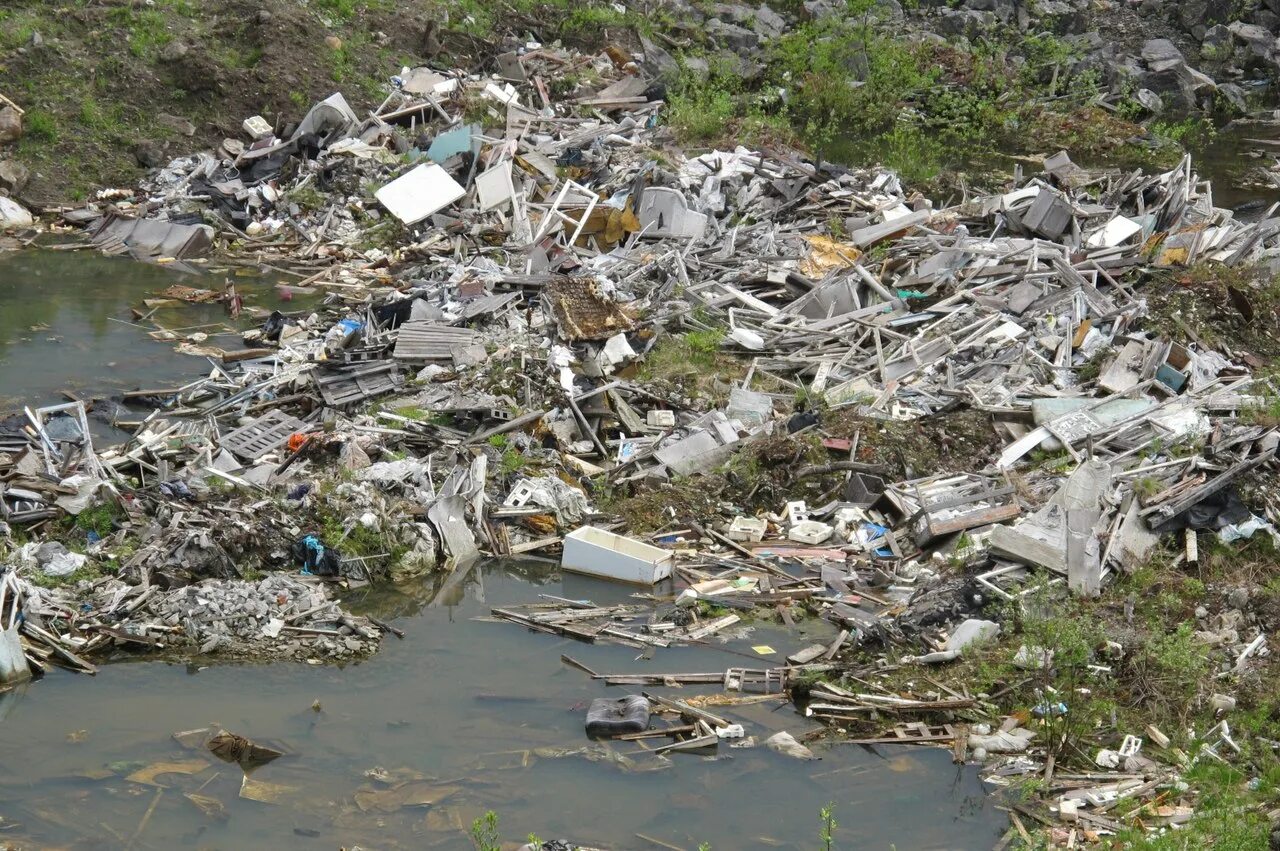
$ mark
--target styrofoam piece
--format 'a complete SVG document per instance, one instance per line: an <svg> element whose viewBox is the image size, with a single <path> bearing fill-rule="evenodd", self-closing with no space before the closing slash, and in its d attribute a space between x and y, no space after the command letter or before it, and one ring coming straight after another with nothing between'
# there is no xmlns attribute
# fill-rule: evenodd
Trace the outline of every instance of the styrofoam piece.
<svg viewBox="0 0 1280 851"><path fill-rule="evenodd" d="M1083 797L1089 804L1095 807L1102 807L1114 803L1119 797L1119 792L1115 789L1096 789L1084 792Z"/></svg>
<svg viewBox="0 0 1280 851"><path fill-rule="evenodd" d="M808 520L809 515L806 504L803 500L789 501L785 506L785 516L789 524L797 524Z"/></svg>
<svg viewBox="0 0 1280 851"><path fill-rule="evenodd" d="M760 518L739 516L734 518L729 527L728 536L731 540L742 542L758 542L762 540L767 528L767 522Z"/></svg>
<svg viewBox="0 0 1280 851"><path fill-rule="evenodd" d="M793 541L813 545L821 544L830 538L834 532L833 527L817 521L805 520L792 526L788 532L788 538Z"/></svg>
<svg viewBox="0 0 1280 851"><path fill-rule="evenodd" d="M519 103L519 95L513 85L505 84L500 87L492 83L488 83L483 90L484 95L501 103L510 105Z"/></svg>
<svg viewBox="0 0 1280 851"><path fill-rule="evenodd" d="M628 342L625 334L620 333L608 339L602 348L601 353L610 366L616 366L634 359L637 355Z"/></svg>
<svg viewBox="0 0 1280 851"><path fill-rule="evenodd" d="M762 425L772 416L773 410L772 398L765 394L743 388L736 387L731 390L725 414L732 419L737 419L746 426L753 427Z"/></svg>
<svg viewBox="0 0 1280 851"><path fill-rule="evenodd" d="M658 428L670 428L674 427L676 421L674 412L669 410L654 409L647 412L646 417L647 424L651 427Z"/></svg>
<svg viewBox="0 0 1280 851"><path fill-rule="evenodd" d="M612 580L637 584L652 585L671 576L675 556L672 552L591 526L583 526L566 536L563 544L562 569Z"/></svg>
<svg viewBox="0 0 1280 851"><path fill-rule="evenodd" d="M378 190L375 195L378 201L406 225L413 225L453 203L465 194L465 190L439 164L429 163L417 167Z"/></svg>
<svg viewBox="0 0 1280 851"><path fill-rule="evenodd" d="M740 327L733 329L729 335L730 339L736 342L744 348L753 351L761 351L765 346L765 341L763 337L756 332L746 328Z"/></svg>
<svg viewBox="0 0 1280 851"><path fill-rule="evenodd" d="M522 480L513 489L504 502L504 506L515 507L521 507L528 503L533 494L533 489L531 483L527 480Z"/></svg>
<svg viewBox="0 0 1280 851"><path fill-rule="evenodd" d="M254 115L244 120L242 124L243 129L254 141L269 137L273 132L273 126L260 115Z"/></svg>
<svg viewBox="0 0 1280 851"><path fill-rule="evenodd" d="M0 684L7 684L19 682L31 679L32 675L18 634L18 626L15 622L10 628L0 631Z"/></svg>

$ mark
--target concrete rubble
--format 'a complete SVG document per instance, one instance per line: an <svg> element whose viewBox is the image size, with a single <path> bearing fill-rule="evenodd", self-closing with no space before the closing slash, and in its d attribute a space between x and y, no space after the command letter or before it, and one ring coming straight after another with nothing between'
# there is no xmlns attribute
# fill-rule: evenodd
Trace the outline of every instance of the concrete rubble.
<svg viewBox="0 0 1280 851"><path fill-rule="evenodd" d="M1153 275L1207 262L1226 268L1274 262L1280 251L1277 211L1247 222L1218 207L1188 157L1165 174L1087 172L1061 153L1002 192L936 207L885 170L841 168L783 149L657 153L667 142L641 72L602 56L582 56L609 84L589 97L555 103L539 82L554 54L533 49L517 61L526 83L432 69L406 69L380 106L361 113L336 93L289 127L247 119L244 136L161 167L141 187L65 215L98 238L85 246L199 268L201 255L240 251L292 272L296 289L325 294L315 310L269 315L233 349L177 332L176 348L209 359L209 376L180 387L139 390L112 417L132 433L120 446L95 446L82 402L24 411L0 424L0 518L7 535L53 536L62 520L109 507L110 527L81 538L84 560L112 571L80 580L63 553L9 559L7 628L17 624L28 662L92 670L92 654L134 650L342 660L374 652L384 626L345 612L333 592L436 570L464 572L481 557L535 556L558 561L568 535L589 526L674 552L674 582L624 606L558 599L493 610L496 617L537 631L652 650L706 641L752 617L819 616L836 636L758 667L685 675L594 674L605 685L709 684L735 694L794 695L807 717L843 731L893 718L891 731L859 740L932 742L983 757L1001 778L1044 770L1031 720L994 717L987 698L921 686L910 694L811 679L850 666L856 654L909 657L896 664L951 663L1001 630L981 609L1054 592L1093 596L1175 534L1180 547L1199 531L1273 535L1271 506L1241 500L1239 485L1274 468L1280 431L1250 413L1276 392L1230 342L1175 341L1152 324L1144 289ZM940 470L893 465L862 451L885 425L937 423L961 408L978 414L1002 451ZM715 750L733 723L688 701L657 700L653 711L681 717L662 752ZM610 500L690 485L708 497L701 512L674 505L656 527L609 511ZM1266 639L1223 624L1217 654L1235 676L1266 650ZM1115 762L1146 796L1171 789L1181 765L1136 761L1131 752ZM1195 96L1199 85L1172 44L1147 44L1142 61ZM664 347L700 364L677 380L651 372ZM783 732L762 739L768 748L809 760L813 744ZM174 287L167 297L240 306L231 292ZM1091 812L1086 792L1073 817L1110 831L1119 821ZM725 490L728 479L763 466L775 477ZM752 30L721 21L724 39L752 40ZM45 577L66 572L73 582L45 589ZM717 377L719 358L742 367Z"/></svg>

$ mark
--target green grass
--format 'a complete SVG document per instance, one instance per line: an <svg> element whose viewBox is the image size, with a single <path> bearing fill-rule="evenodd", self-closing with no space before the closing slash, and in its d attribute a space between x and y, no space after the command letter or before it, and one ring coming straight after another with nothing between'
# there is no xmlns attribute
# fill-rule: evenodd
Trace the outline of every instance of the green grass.
<svg viewBox="0 0 1280 851"><path fill-rule="evenodd" d="M76 516L74 523L75 527L86 532L91 531L95 533L100 537L105 537L113 531L115 521L120 517L121 511L114 502L103 502L97 505L89 507Z"/></svg>
<svg viewBox="0 0 1280 851"><path fill-rule="evenodd" d="M1206 116L1191 116L1178 121L1168 121L1158 120L1151 123L1150 131L1156 138L1170 142L1178 146L1203 145L1211 141L1216 134L1216 129L1212 121Z"/></svg>
<svg viewBox="0 0 1280 851"><path fill-rule="evenodd" d="M561 26L561 30L564 34L580 37L598 36L604 29L626 27L632 22L633 16L628 12L621 12L609 5L599 6L584 4L575 4Z"/></svg>
<svg viewBox="0 0 1280 851"><path fill-rule="evenodd" d="M161 48L173 41L173 34L169 31L167 19L163 10L154 8L146 9L137 9L127 6L113 8L108 14L108 20L124 29L129 52L134 58L145 59L155 58Z"/></svg>
<svg viewBox="0 0 1280 851"><path fill-rule="evenodd" d="M666 120L687 143L703 143L718 140L726 134L738 111L734 93L727 87L715 81L709 81L705 84L686 79L670 96L666 116Z"/></svg>
<svg viewBox="0 0 1280 851"><path fill-rule="evenodd" d="M46 142L51 143L57 141L59 135L55 117L49 112L39 109L34 109L27 112L23 118L24 126L24 140L30 140L36 142Z"/></svg>
<svg viewBox="0 0 1280 851"><path fill-rule="evenodd" d="M664 119L687 143L700 144L741 139L741 127L753 127L757 136L789 131L802 145L840 162L881 162L914 183L930 182L948 168L981 164L1002 149L1041 150L1053 146L1073 148L1083 139L1087 147L1114 150L1142 128L1121 122L1124 132L1114 133L1110 124L1089 136L1098 121L1045 120L1044 115L1066 116L1087 104L1100 89L1097 75L1068 76L1078 48L1049 33L1020 36L1010 31L997 31L975 43L930 44L905 41L893 25L880 19L873 0L849 0L847 15L803 22L765 47L766 66L761 80L746 83L735 67L720 71L713 66L706 81L685 73L670 89ZM1180 137L1189 131L1171 125L1165 134ZM1047 107L1043 101L1052 95L1060 98Z"/></svg>
<svg viewBox="0 0 1280 851"><path fill-rule="evenodd" d="M315 187L313 182L293 189L285 193L286 200L296 204L304 211L314 211L322 208L327 200L327 196Z"/></svg>
<svg viewBox="0 0 1280 851"><path fill-rule="evenodd" d="M43 37L48 33L48 29L42 29L46 23L46 19L36 13L17 10L0 10L0 48L8 50L19 48L30 44L35 33L39 31Z"/></svg>
<svg viewBox="0 0 1280 851"><path fill-rule="evenodd" d="M313 6L325 16L341 21L347 21L362 13L370 11L383 11L394 7L394 3L389 0L311 0Z"/></svg>
<svg viewBox="0 0 1280 851"><path fill-rule="evenodd" d="M512 475L524 469L528 461L525 455L515 446L509 443L506 435L493 435L488 440L489 445L500 452L499 470L504 475Z"/></svg>
<svg viewBox="0 0 1280 851"><path fill-rule="evenodd" d="M393 409L393 413L411 420L418 421L427 420L431 413L418 406L404 406Z"/></svg>
<svg viewBox="0 0 1280 851"><path fill-rule="evenodd" d="M1196 851L1200 849L1219 848L1235 851L1268 851L1270 826L1262 809L1274 800L1275 790L1274 782L1269 782L1254 791L1249 788L1249 778L1237 768L1207 759L1196 764L1184 775L1184 779L1201 793L1190 822L1178 829L1154 837L1136 828L1123 831L1108 844L1111 848L1142 849L1149 851ZM1274 778L1274 770L1267 777Z"/></svg>
<svg viewBox="0 0 1280 851"><path fill-rule="evenodd" d="M508 447L502 454L500 464L500 471L505 475L511 475L523 470L527 463L527 459L519 450L514 447Z"/></svg>

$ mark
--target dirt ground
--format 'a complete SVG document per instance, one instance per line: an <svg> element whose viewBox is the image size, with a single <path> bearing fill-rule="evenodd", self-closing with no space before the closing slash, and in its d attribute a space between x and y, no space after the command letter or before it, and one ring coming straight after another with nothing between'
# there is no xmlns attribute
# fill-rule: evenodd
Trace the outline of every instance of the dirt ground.
<svg viewBox="0 0 1280 851"><path fill-rule="evenodd" d="M358 112L376 106L382 95L378 87L403 66L427 63L442 49L437 38L428 36L429 25L441 23L434 4L410 1L371 10L345 0L227 0L208 4L178 0L158 0L153 4L63 0L54 11L49 0L7 0L0 9L0 90L27 110L25 136L12 153L32 171L32 182L21 198L34 204L87 197L96 187L131 184L141 175L143 162L158 163L187 152L217 145L224 137L243 138L240 122L258 113L270 121L298 121L312 104L340 89ZM473 38L451 36L448 47L460 58L476 46ZM189 138L180 127L176 117L195 126ZM350 5L350 17L322 11L326 6L344 11Z"/></svg>

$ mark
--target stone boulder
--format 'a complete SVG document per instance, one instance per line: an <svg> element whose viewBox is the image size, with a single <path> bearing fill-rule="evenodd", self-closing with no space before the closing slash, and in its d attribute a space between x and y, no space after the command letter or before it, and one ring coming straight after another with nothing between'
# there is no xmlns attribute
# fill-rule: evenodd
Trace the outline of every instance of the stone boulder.
<svg viewBox="0 0 1280 851"><path fill-rule="evenodd" d="M1201 41L1201 56L1207 59L1217 61L1223 61L1228 58L1233 48L1233 36L1229 28L1221 24L1217 24L1207 29Z"/></svg>
<svg viewBox="0 0 1280 851"><path fill-rule="evenodd" d="M1190 66L1179 49L1168 39L1159 38L1147 40L1140 54L1147 71L1137 80L1139 86L1157 95L1163 106L1177 110L1193 110L1207 105L1217 86L1211 78Z"/></svg>
<svg viewBox="0 0 1280 851"><path fill-rule="evenodd" d="M648 78L661 85L672 85L680 76L680 65L666 50L641 34L640 39L643 55L641 65Z"/></svg>
<svg viewBox="0 0 1280 851"><path fill-rule="evenodd" d="M1223 101L1230 105L1236 112L1243 114L1249 112L1248 107L1245 90L1239 85L1232 83L1222 83L1218 85L1218 93Z"/></svg>
<svg viewBox="0 0 1280 851"><path fill-rule="evenodd" d="M23 124L21 116L15 108L4 104L0 109L0 145L13 143L20 139L23 133Z"/></svg>
<svg viewBox="0 0 1280 851"><path fill-rule="evenodd" d="M1057 35L1070 35L1084 33L1088 28L1088 17L1083 6L1059 0L1039 0L1034 6L1033 18L1038 28L1048 29Z"/></svg>
<svg viewBox="0 0 1280 851"><path fill-rule="evenodd" d="M713 18L705 25L705 32L712 43L725 47L741 55L754 53L760 46L760 36L755 32L744 27L715 18Z"/></svg>
<svg viewBox="0 0 1280 851"><path fill-rule="evenodd" d="M787 22L783 17L762 2L755 11L751 26L761 37L774 38L782 36L787 30Z"/></svg>
<svg viewBox="0 0 1280 851"><path fill-rule="evenodd" d="M24 165L16 160L0 160L0 190L12 194L18 194L25 188L30 178L30 172Z"/></svg>
<svg viewBox="0 0 1280 851"><path fill-rule="evenodd" d="M1278 40L1272 32L1259 25L1237 21L1228 24L1227 28L1236 39L1244 45L1250 55L1264 66L1277 66L1277 58L1280 54L1277 45Z"/></svg>
<svg viewBox="0 0 1280 851"><path fill-rule="evenodd" d="M804 0L802 6L805 16L812 20L819 20L829 17L841 17L847 14L847 4L841 0ZM896 21L903 19L904 15L903 8L899 0L877 0L871 11L871 17ZM926 0L919 5L924 6L938 5Z"/></svg>
<svg viewBox="0 0 1280 851"><path fill-rule="evenodd" d="M1177 19L1182 28L1196 38L1201 39L1208 28L1229 21L1238 4L1230 0L1180 0L1175 5Z"/></svg>
<svg viewBox="0 0 1280 851"><path fill-rule="evenodd" d="M25 228L34 225L34 218L24 207L11 199L0 195L0 230Z"/></svg>
<svg viewBox="0 0 1280 851"><path fill-rule="evenodd" d="M141 140L133 146L132 152L138 165L143 168L157 168L165 165L168 161L163 144L155 140Z"/></svg>
<svg viewBox="0 0 1280 851"><path fill-rule="evenodd" d="M936 26L937 31L944 36L972 38L976 38L997 25L997 18L993 12L967 9L945 9L940 11Z"/></svg>
<svg viewBox="0 0 1280 851"><path fill-rule="evenodd" d="M1181 52L1172 41L1162 38L1151 39L1144 43L1141 53L1142 58L1152 72L1159 73L1187 65L1186 61Z"/></svg>

